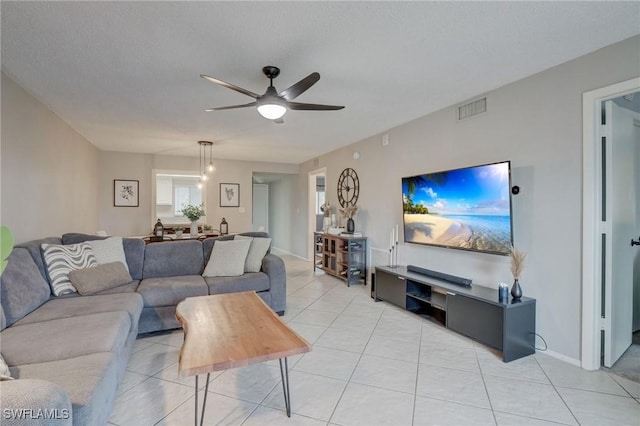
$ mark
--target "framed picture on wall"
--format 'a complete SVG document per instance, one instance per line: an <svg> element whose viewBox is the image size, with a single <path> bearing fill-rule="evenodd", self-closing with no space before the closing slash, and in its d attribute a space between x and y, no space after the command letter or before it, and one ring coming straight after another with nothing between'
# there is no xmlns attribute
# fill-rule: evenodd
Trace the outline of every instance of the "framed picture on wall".
<svg viewBox="0 0 640 426"><path fill-rule="evenodd" d="M236 183L220 183L220 207L239 207L239 191L240 185Z"/></svg>
<svg viewBox="0 0 640 426"><path fill-rule="evenodd" d="M120 180L114 179L114 207L139 207L139 180Z"/></svg>

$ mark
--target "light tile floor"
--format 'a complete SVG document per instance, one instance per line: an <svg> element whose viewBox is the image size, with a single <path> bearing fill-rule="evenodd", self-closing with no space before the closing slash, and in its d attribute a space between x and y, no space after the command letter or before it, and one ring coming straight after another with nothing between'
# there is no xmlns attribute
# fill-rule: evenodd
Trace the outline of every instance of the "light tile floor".
<svg viewBox="0 0 640 426"><path fill-rule="evenodd" d="M286 263L288 303L285 320L314 346L313 352L289 358L292 418L286 418L277 360L212 374L204 424L210 425L510 425L640 425L640 384L603 371L589 372L541 353L506 364L501 361L499 353L384 302L372 302L369 286L355 285L349 288L341 281L312 270L312 263L283 255ZM114 426L193 425L194 408L193 378L177 378L177 358L183 335L182 331L142 335L137 341L123 381L120 386L110 421Z"/></svg>

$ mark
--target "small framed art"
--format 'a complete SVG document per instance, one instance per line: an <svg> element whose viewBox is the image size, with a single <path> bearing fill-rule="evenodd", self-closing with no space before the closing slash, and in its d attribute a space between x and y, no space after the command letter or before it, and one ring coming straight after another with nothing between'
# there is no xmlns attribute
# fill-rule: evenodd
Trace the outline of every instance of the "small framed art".
<svg viewBox="0 0 640 426"><path fill-rule="evenodd" d="M120 180L114 179L114 207L139 207L139 180Z"/></svg>
<svg viewBox="0 0 640 426"><path fill-rule="evenodd" d="M220 183L220 207L239 207L239 191L240 185L236 183Z"/></svg>

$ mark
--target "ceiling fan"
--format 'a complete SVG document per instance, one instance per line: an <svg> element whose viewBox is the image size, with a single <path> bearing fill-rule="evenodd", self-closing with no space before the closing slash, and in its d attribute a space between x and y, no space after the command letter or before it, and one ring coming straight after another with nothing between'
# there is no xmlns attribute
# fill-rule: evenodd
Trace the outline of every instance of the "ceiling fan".
<svg viewBox="0 0 640 426"><path fill-rule="evenodd" d="M278 93L273 85L273 80L280 74L280 68L273 66L266 66L261 69L266 77L270 80L270 84L265 93L260 95L245 89L207 75L201 75L201 77L207 80L251 97L255 99L255 101L245 104L213 108L206 109L206 111L216 111L256 106L259 113L264 117L278 123L283 123L282 117L288 109L293 110L339 110L344 108L344 106L327 105L293 102L293 100L312 86L320 79L319 73L314 72L288 88Z"/></svg>

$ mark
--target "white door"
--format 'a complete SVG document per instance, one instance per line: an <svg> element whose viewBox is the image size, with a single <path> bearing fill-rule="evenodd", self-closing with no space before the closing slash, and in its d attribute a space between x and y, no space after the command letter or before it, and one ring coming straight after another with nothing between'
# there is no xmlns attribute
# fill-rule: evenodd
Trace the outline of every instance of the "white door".
<svg viewBox="0 0 640 426"><path fill-rule="evenodd" d="M255 231L269 232L269 186L266 184L253 184L252 226L252 230Z"/></svg>
<svg viewBox="0 0 640 426"><path fill-rule="evenodd" d="M606 180L605 187L605 200L606 220L604 226L606 237L604 308L605 312L604 331L605 329L604 362L605 367L611 367L631 344L633 312L633 259L638 247L631 245L631 239L638 237L636 201L640 187L634 177L635 148L637 133L634 133L633 113L608 100L605 104L606 123L604 127Z"/></svg>

